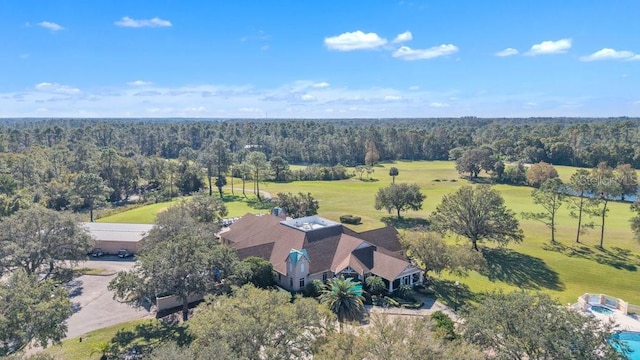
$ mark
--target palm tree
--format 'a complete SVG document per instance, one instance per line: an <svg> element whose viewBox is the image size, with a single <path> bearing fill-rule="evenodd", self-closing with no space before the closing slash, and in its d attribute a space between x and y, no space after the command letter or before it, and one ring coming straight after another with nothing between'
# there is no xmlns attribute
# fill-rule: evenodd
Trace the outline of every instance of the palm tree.
<svg viewBox="0 0 640 360"><path fill-rule="evenodd" d="M354 320L360 317L365 311L363 300L363 295L362 284L354 282L351 278L340 278L332 278L326 285L320 297L321 302L324 303L337 315L341 331L345 320Z"/></svg>
<svg viewBox="0 0 640 360"><path fill-rule="evenodd" d="M391 167L389 171L389 175L392 177L393 183L395 183L395 177L399 175L399 172L397 168L395 167Z"/></svg>
<svg viewBox="0 0 640 360"><path fill-rule="evenodd" d="M115 347L113 343L104 341L105 342L101 342L95 343L91 351L89 356L93 356L92 355L97 353L101 354L100 360L104 360L108 359L114 355L114 353Z"/></svg>

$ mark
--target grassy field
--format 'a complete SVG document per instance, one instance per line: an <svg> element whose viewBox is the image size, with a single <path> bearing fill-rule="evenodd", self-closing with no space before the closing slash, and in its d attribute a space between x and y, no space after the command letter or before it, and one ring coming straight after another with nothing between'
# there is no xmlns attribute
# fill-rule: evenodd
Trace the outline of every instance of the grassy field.
<svg viewBox="0 0 640 360"><path fill-rule="evenodd" d="M99 346L107 343L112 344L116 353L121 353L129 350L133 347L144 347L148 345L171 340L181 343L189 342L190 340L185 328L179 325L169 324L165 324L155 319L139 319L90 332L81 336L80 338L72 338L64 341L59 345L51 346L43 351L53 356L57 359L72 360L99 359L102 354Z"/></svg>
<svg viewBox="0 0 640 360"><path fill-rule="evenodd" d="M152 204L136 208L104 217L98 218L95 222L110 223L151 224L155 222L157 214L165 210L169 207L189 198L177 198L171 201ZM249 212L254 212L258 211L253 208L245 201L240 200L240 196L233 197L229 195L225 195L225 203L230 217L236 217L241 216ZM251 194L249 194L252 200L255 197Z"/></svg>
<svg viewBox="0 0 640 360"><path fill-rule="evenodd" d="M582 244L575 244L576 221L571 218L567 209L563 208L558 216L558 244L553 246L549 243L549 230L539 222L520 220L527 238L520 244L513 244L505 249L489 251L487 255L491 265L487 271L459 279L445 274L441 280L447 284L457 279L467 287L471 294L492 289L527 289L547 292L564 303L575 302L577 297L585 292L604 293L621 298L635 304L640 304L640 277L637 272L640 265L640 243L634 239L628 222L632 215L628 203L612 203L605 229L605 250L598 249L599 229L595 229L582 237ZM362 225L353 226L356 232L379 227L391 216L383 211L376 211L373 207L375 192L390 183L389 167L396 166L400 173L395 182L417 183L427 197L421 211L403 214L408 218L427 218L444 196L469 183L458 175L452 162L400 162L377 166L371 181L361 181L356 178L345 180L324 182L320 181L262 184L261 189L274 195L280 192L310 192L320 203L320 215L336 221L340 215L349 214L362 216ZM495 185L504 197L507 205L519 215L525 211L541 211L532 202L530 196L531 188L523 186ZM162 208L161 204L153 204L148 209L140 208L99 220L114 222L120 221L131 222L153 219L155 212ZM230 216L241 216L247 212L263 212L267 210L254 210L242 201L227 202ZM558 171L563 180L567 180L576 169L559 166ZM451 238L452 242L465 240Z"/></svg>

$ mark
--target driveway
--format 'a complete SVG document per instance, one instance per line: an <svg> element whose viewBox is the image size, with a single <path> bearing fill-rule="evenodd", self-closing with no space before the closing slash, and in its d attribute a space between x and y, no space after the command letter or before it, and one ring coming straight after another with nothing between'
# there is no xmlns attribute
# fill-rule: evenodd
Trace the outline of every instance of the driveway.
<svg viewBox="0 0 640 360"><path fill-rule="evenodd" d="M77 268L90 268L107 270L107 275L83 275L72 280L67 286L69 290L75 313L67 321L68 329L67 338L73 338L94 330L153 315L154 314L142 308L134 308L128 305L113 300L113 293L107 289L109 282L114 278L117 271L124 271L132 268L135 262L128 259L123 260L116 258L111 261L93 260L80 263Z"/></svg>

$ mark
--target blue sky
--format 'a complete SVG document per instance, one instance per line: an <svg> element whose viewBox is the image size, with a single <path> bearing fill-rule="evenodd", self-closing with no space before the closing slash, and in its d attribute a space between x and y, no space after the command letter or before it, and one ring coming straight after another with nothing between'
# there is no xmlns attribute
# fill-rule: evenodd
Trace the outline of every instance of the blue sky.
<svg viewBox="0 0 640 360"><path fill-rule="evenodd" d="M640 4L637 0L485 1L128 1L0 0L0 117L107 117L326 118L379 117L640 116Z"/></svg>

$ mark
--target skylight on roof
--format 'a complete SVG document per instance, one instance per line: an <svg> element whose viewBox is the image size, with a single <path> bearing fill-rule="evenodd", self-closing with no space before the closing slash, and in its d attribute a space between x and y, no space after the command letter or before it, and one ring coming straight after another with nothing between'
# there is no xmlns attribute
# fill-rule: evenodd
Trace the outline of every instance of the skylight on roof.
<svg viewBox="0 0 640 360"><path fill-rule="evenodd" d="M279 222L282 224L301 231L307 232L334 226L338 226L341 224L315 215L301 218L287 220Z"/></svg>

